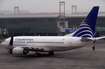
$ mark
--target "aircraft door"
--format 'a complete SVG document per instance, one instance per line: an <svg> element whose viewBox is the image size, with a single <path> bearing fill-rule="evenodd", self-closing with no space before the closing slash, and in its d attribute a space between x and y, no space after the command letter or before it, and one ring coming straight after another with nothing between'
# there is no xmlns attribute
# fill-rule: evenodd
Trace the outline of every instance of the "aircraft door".
<svg viewBox="0 0 105 69"><path fill-rule="evenodd" d="M68 45L71 46L72 46L72 39L69 39Z"/></svg>

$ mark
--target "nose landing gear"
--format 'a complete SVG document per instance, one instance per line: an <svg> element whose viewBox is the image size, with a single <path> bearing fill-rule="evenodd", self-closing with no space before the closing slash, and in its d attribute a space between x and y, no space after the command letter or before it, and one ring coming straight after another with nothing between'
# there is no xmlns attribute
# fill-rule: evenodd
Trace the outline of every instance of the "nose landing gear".
<svg viewBox="0 0 105 69"><path fill-rule="evenodd" d="M8 52L11 54L13 53L11 48Z"/></svg>

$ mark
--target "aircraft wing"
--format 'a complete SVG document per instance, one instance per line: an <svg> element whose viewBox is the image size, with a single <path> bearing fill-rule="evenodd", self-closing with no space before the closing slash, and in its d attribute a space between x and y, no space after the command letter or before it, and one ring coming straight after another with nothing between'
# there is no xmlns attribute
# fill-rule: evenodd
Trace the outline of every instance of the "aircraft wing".
<svg viewBox="0 0 105 69"><path fill-rule="evenodd" d="M42 52L47 51L51 51L51 49L47 47L42 47L38 46L40 47L36 46L37 47L31 46L33 47L29 46L15 46L14 48L20 47L21 48L22 48L26 50L33 51L38 51Z"/></svg>

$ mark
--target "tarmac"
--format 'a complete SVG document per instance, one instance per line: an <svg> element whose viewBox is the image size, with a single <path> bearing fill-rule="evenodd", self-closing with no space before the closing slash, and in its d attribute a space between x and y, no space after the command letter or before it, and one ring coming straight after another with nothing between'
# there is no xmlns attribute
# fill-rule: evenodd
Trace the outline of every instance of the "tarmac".
<svg viewBox="0 0 105 69"><path fill-rule="evenodd" d="M95 45L96 47L95 51L92 50L92 45L89 45L85 47L73 50L59 52L55 52L55 55L51 56L48 55L47 52L43 53L40 54L42 54L41 57L36 57L34 56L34 52L30 52L26 55L17 55L9 54L7 50L2 46L0 46L0 69L105 69L105 41L99 41L98 43L97 41Z"/></svg>

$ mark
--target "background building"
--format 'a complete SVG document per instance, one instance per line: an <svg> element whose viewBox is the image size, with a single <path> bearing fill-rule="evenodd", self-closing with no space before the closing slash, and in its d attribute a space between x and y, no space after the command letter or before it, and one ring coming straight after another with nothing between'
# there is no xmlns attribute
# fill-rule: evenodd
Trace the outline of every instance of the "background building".
<svg viewBox="0 0 105 69"><path fill-rule="evenodd" d="M69 15L65 14L65 23L61 22L60 24L59 21L59 14L57 13L42 13L28 14L24 14L19 13L19 14L4 15L0 15L0 34L2 35L11 36L12 34L15 35L36 35L36 36L38 35L43 36L41 35L46 36L44 35L51 36L55 36L60 34L58 33L62 33L59 35L64 35L64 34L73 32L74 31L69 31L72 29L74 30L78 28L78 27L86 16L87 16L88 13L79 13L71 14ZM97 31L102 35L104 35L105 33L105 13L99 13L96 25L95 31ZM69 30L68 32L67 29L69 29ZM58 27L61 26L61 28Z"/></svg>

